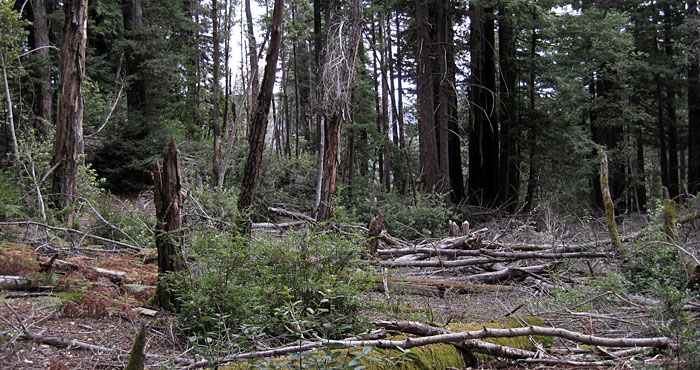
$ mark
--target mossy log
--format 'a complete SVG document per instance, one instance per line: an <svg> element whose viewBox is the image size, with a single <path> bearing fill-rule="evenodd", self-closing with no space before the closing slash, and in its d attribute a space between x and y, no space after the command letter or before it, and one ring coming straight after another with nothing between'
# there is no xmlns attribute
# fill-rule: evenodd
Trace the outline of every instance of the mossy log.
<svg viewBox="0 0 700 370"><path fill-rule="evenodd" d="M690 222L697 218L700 218L700 209L696 210L697 211L692 212L680 217L676 220L676 223L681 224L685 224Z"/></svg>

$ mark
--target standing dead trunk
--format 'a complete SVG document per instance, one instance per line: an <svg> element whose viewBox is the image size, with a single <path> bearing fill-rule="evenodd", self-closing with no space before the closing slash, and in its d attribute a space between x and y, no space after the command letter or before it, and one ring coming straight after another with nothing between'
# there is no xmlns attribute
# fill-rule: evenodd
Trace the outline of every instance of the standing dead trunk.
<svg viewBox="0 0 700 370"><path fill-rule="evenodd" d="M178 151L173 137L163 150L163 164L162 169L158 162L155 163L153 174L154 186L154 199L157 220L155 238L158 257L158 284L154 298L154 304L166 310L175 310L179 309L179 303L173 292L167 285L164 279L168 273L180 271L183 266L180 255L182 244L180 211L182 207L184 199L181 183L181 177L178 160Z"/></svg>
<svg viewBox="0 0 700 370"><path fill-rule="evenodd" d="M277 68L276 67L281 43L284 0L275 0L272 19L270 41L262 83L261 89L258 95L256 107L251 124L249 136L249 153L245 164L242 183L238 201L239 218L236 223L242 235L247 236L250 232L252 224L249 215L254 202L265 140L265 136L267 129L268 118Z"/></svg>
<svg viewBox="0 0 700 370"><path fill-rule="evenodd" d="M614 205L609 188L608 156L601 148L599 153L600 157L600 186L603 199L603 203L605 208L606 222L615 253L622 251L622 243L617 228L615 217Z"/></svg>
<svg viewBox="0 0 700 370"><path fill-rule="evenodd" d="M83 99L81 93L81 84L85 69L85 57L87 34L87 0L73 0L64 4L64 26L62 39L60 68L61 84L52 165L57 168L53 173L52 199L56 207L62 209L75 205L78 186L78 168L82 162L83 146L83 133L82 129L83 113ZM70 211L65 218L69 226L73 223L74 212Z"/></svg>

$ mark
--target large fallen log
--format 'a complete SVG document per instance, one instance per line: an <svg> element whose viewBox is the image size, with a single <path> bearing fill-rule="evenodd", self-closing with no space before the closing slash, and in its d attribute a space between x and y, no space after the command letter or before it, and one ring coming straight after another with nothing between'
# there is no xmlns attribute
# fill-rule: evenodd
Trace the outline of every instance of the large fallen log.
<svg viewBox="0 0 700 370"><path fill-rule="evenodd" d="M448 292L463 294L490 292L503 292L512 290L512 286L481 284L470 282L454 281L434 279L424 279L389 276L387 280L387 287L393 291L407 292L432 296L441 296ZM379 276L374 278L377 290L381 292L385 290L383 278Z"/></svg>
<svg viewBox="0 0 700 370"><path fill-rule="evenodd" d="M31 280L25 277L21 276L16 276L0 275L0 289L9 290L22 290L31 287Z"/></svg>

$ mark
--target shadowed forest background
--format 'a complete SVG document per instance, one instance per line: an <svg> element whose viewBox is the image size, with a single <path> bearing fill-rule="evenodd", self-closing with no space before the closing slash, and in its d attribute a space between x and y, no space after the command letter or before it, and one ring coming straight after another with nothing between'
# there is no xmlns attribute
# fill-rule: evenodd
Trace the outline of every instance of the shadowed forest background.
<svg viewBox="0 0 700 370"><path fill-rule="evenodd" d="M570 308L589 298L625 306L626 295L648 297L646 304L665 312L657 327L629 331L642 337L661 336L668 341L640 346L667 348L679 368L697 366L697 305L700 187L700 12L698 1L416 0L207 0L0 0L0 62L2 69L0 152L0 275L31 275L25 257L42 267L29 286L45 285L80 295L59 299L63 315L80 317L80 309L146 305L173 314L183 340L199 354L186 365L213 366L234 353L317 338L343 339L367 329L366 314L438 322L437 318L401 316L398 304L366 305L367 286L379 282L389 302L389 267L402 279L450 274L432 290L443 300L446 281L527 286ZM128 269L118 280L134 286L130 304L104 293L99 299L50 272L58 261L107 247L148 254L157 264L147 282ZM425 248L430 245L450 251L450 265ZM517 259L552 259L556 262L514 264ZM447 316L440 319L481 320L494 317ZM417 330L435 336L455 328Z"/></svg>

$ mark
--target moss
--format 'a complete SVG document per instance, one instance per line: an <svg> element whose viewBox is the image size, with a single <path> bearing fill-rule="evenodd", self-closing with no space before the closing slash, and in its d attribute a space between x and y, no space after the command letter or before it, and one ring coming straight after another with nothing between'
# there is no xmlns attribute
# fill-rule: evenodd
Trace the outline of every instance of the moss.
<svg viewBox="0 0 700 370"><path fill-rule="evenodd" d="M128 363L125 370L144 370L144 360L145 338L145 325L142 324L141 328L134 341L130 354Z"/></svg>
<svg viewBox="0 0 700 370"><path fill-rule="evenodd" d="M663 218L664 222L663 229L664 232L671 241L674 241L676 237L676 205L674 201L669 199L664 199L663 204Z"/></svg>
<svg viewBox="0 0 700 370"><path fill-rule="evenodd" d="M412 348L406 352L394 349L382 350L372 349L359 363L370 370L420 370L454 368L463 368L467 366L476 366L479 362L492 360L492 356L462 351L450 344L437 344L427 346ZM453 332L474 331L485 328L500 329L515 328L529 326L545 326L541 318L533 316L511 317L498 319L487 323L452 323L445 328ZM486 342L533 351L537 350L527 335L513 338L481 338ZM337 354L342 351L342 355L336 357L334 361L338 363L347 364L355 358L357 353L361 352L358 348L332 350L331 353ZM242 363L218 368L223 370L250 369L254 367L252 363ZM535 341L547 347L551 346L553 340L549 337L534 336ZM277 368L290 359L286 357L281 359L267 360L271 368ZM406 335L396 335L388 338L392 340L406 340ZM316 351L310 358L319 358L324 355L324 351ZM369 360L365 357L379 358L387 361L381 362ZM312 364L309 368L322 368L324 364L320 362L314 367ZM325 363L326 367L332 364Z"/></svg>

